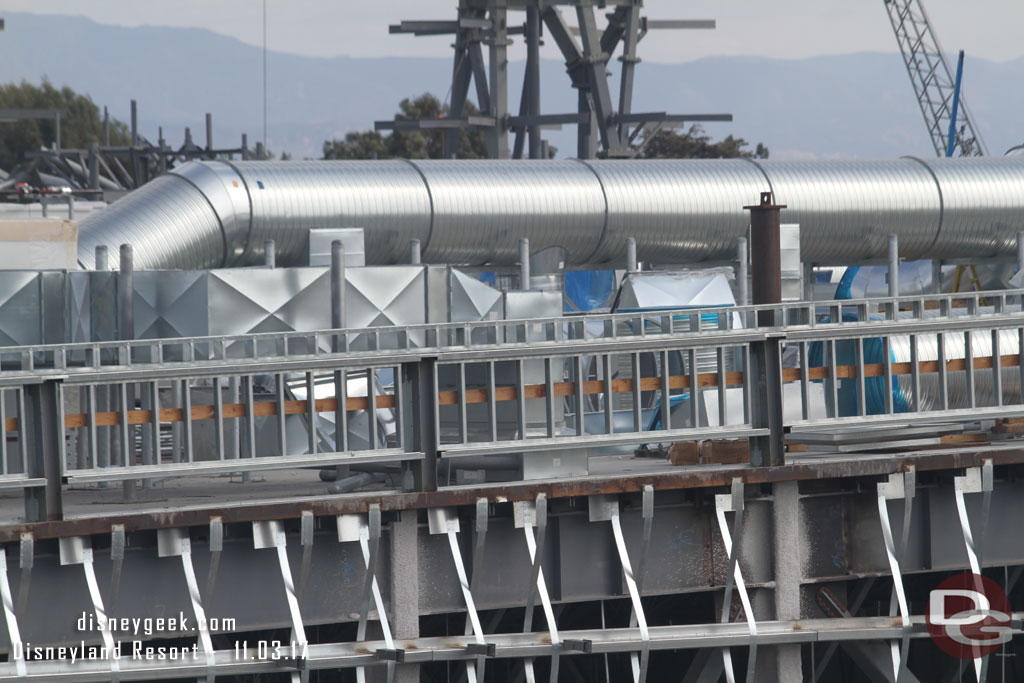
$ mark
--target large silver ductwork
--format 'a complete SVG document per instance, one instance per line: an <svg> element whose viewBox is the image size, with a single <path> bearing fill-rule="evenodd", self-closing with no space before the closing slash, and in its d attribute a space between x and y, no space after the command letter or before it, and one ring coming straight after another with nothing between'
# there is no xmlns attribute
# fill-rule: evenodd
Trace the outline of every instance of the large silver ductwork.
<svg viewBox="0 0 1024 683"><path fill-rule="evenodd" d="M784 220L801 225L801 252L806 263L844 264L886 257L888 234L897 233L903 258L981 258L1014 253L1017 232L1024 229L1024 157L788 162L741 160L384 161L190 162L140 188L107 209L80 221L79 262L91 269L96 245L107 244L116 264L117 244L132 243L136 267L197 269L262 264L264 241L275 240L278 265L304 265L309 228L364 227L367 264L403 263L408 261L410 239L420 240L423 262L476 265L517 263L519 239L529 238L532 251L561 246L570 265L597 264L622 260L627 237L634 237L640 260L664 264L731 260L749 222L742 207L757 200L760 192L771 188L778 203L788 205Z"/></svg>

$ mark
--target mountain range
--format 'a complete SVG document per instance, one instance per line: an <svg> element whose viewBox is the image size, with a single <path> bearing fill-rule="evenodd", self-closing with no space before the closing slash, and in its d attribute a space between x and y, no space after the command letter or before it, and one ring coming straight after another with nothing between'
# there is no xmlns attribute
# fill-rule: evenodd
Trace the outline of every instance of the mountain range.
<svg viewBox="0 0 1024 683"><path fill-rule="evenodd" d="M901 57L895 53L862 53L791 60L756 57L712 57L674 64L641 62L637 67L633 110L679 113L733 113L734 122L704 124L715 140L729 134L769 146L772 158L883 158L907 154L934 155ZM67 85L109 108L112 116L128 121L130 99L138 100L140 131L155 142L159 125L171 146L182 144L184 126L191 126L195 140L202 145L205 112L212 112L216 146L236 146L247 131L251 146L263 136L262 49L207 30L147 26L131 28L98 24L84 17L6 12L6 31L0 35L0 82L49 79L54 85ZM270 51L267 60L267 147L300 158L319 158L324 140L373 127L374 120L392 118L400 99L429 91L444 99L450 87L451 60L443 58L317 58ZM967 57L963 92L991 155L1024 141L1024 90L1011 84L1024 82L1024 58L1000 63ZM546 60L542 63L542 109L546 114L575 111L576 97L561 62ZM545 131L561 157L575 153L575 129ZM509 101L517 107L523 63L510 62ZM614 73L619 62L609 62Z"/></svg>

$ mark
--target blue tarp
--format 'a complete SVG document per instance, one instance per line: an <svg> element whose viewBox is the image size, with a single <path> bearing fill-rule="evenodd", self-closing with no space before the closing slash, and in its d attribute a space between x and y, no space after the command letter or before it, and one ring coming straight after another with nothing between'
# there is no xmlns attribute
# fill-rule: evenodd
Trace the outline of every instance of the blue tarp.
<svg viewBox="0 0 1024 683"><path fill-rule="evenodd" d="M866 413L870 415L885 414L885 377L869 377L864 380ZM839 409L840 416L852 416L857 414L857 382L853 379L840 380L839 400L840 404ZM882 339L877 337L863 339L864 364L884 364L884 349ZM856 365L856 343L852 339L836 342L836 364L841 365ZM891 388L893 399L894 412L899 413L908 412L909 408L906 399L900 387L898 378L893 376ZM810 344L808 362L811 367L825 367L823 342L814 342ZM854 313L843 313L843 322L855 322L859 319ZM890 351L890 360L895 360ZM824 322L829 322L827 317Z"/></svg>

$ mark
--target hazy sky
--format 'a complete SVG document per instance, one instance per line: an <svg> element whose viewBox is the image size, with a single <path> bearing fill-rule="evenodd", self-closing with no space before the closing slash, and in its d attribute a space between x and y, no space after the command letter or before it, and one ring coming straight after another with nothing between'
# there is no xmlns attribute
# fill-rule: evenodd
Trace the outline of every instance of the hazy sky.
<svg viewBox="0 0 1024 683"><path fill-rule="evenodd" d="M896 45L882 0L645 0L645 14L656 19L714 18L719 22L715 31L652 31L641 43L640 55L651 62L679 62L712 55L751 55L789 58L863 51L896 51ZM454 18L454 0L266 0L269 49L313 56L449 56L451 37L389 36L387 26L402 19ZM257 45L262 44L262 0L0 0L0 10L85 15L101 23L135 26L143 24L206 28ZM1024 18L1024 3L1019 0L923 0L945 52L965 49L968 55L1000 61L1024 56L1024 42L1020 39ZM552 41L546 41L545 56L557 57ZM521 59L518 47L512 56Z"/></svg>

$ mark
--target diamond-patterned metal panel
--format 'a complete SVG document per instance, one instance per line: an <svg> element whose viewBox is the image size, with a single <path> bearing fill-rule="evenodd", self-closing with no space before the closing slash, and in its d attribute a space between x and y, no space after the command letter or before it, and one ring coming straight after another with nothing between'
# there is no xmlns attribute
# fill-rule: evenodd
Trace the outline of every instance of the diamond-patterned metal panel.
<svg viewBox="0 0 1024 683"><path fill-rule="evenodd" d="M133 319L135 339L214 335L209 326L209 311L207 293L207 273L203 271L139 271L134 274Z"/></svg>
<svg viewBox="0 0 1024 683"><path fill-rule="evenodd" d="M42 321L41 317L43 309L40 296L41 276L40 271L0 271L0 345L5 346L28 345L42 343Z"/></svg>
<svg viewBox="0 0 1024 683"><path fill-rule="evenodd" d="M289 268L285 269L234 269L210 271L209 289L210 335L325 329L330 327L330 273L325 268Z"/></svg>
<svg viewBox="0 0 1024 683"><path fill-rule="evenodd" d="M458 270L452 269L450 283L451 291L451 322L467 322L485 320L499 320L504 318L504 301L501 291L492 287L481 281Z"/></svg>
<svg viewBox="0 0 1024 683"><path fill-rule="evenodd" d="M425 322L425 304L426 298L424 270L422 266L413 265L409 266L386 266L346 270L346 327L353 328L380 326L419 324Z"/></svg>

